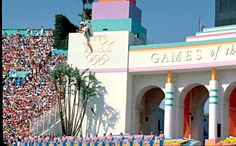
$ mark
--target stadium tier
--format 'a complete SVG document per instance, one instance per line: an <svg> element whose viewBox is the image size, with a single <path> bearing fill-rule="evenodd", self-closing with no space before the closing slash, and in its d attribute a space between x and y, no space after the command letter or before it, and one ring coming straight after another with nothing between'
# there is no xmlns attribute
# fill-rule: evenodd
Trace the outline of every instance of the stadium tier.
<svg viewBox="0 0 236 146"><path fill-rule="evenodd" d="M66 63L67 55L53 55L54 50L52 46L54 41L54 36L48 31L43 32L43 34L35 35L27 35L25 30L19 31L21 33L16 33L16 30L12 30L2 30L5 32L2 38L2 51L3 55L2 59L3 75L3 129L4 139L12 140L15 136L19 135L23 136L29 134L30 127L30 123L33 119L37 118L50 109L56 105L54 93L55 93L54 87L51 81L50 77L50 73L55 65L58 63Z"/></svg>

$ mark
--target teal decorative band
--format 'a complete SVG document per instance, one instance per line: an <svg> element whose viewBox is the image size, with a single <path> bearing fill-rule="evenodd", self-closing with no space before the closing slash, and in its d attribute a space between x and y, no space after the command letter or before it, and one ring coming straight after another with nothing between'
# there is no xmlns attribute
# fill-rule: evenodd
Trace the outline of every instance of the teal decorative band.
<svg viewBox="0 0 236 146"><path fill-rule="evenodd" d="M218 104L218 102L209 102L209 104Z"/></svg>
<svg viewBox="0 0 236 146"><path fill-rule="evenodd" d="M211 98L218 98L218 96L216 96L212 95L212 96L209 97Z"/></svg>
<svg viewBox="0 0 236 146"><path fill-rule="evenodd" d="M218 89L210 89L210 92L218 92Z"/></svg>
<svg viewBox="0 0 236 146"><path fill-rule="evenodd" d="M165 92L165 94L175 94L173 92L169 91L170 92Z"/></svg>
<svg viewBox="0 0 236 146"><path fill-rule="evenodd" d="M165 98L165 100L174 100L174 98Z"/></svg>
<svg viewBox="0 0 236 146"><path fill-rule="evenodd" d="M171 106L171 107L175 105L171 104L165 104L165 106Z"/></svg>

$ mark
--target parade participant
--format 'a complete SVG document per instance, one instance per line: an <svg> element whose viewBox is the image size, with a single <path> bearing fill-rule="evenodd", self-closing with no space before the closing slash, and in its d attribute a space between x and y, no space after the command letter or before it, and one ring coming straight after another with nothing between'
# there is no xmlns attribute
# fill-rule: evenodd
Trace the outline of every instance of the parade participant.
<svg viewBox="0 0 236 146"><path fill-rule="evenodd" d="M50 135L50 139L49 146L54 146L54 136L52 135Z"/></svg>
<svg viewBox="0 0 236 146"><path fill-rule="evenodd" d="M90 137L90 133L86 139L86 146L90 146L91 138Z"/></svg>
<svg viewBox="0 0 236 146"><path fill-rule="evenodd" d="M102 146L105 146L106 144L106 140L107 138L105 133L104 132L102 139L101 137L101 142Z"/></svg>
<svg viewBox="0 0 236 146"><path fill-rule="evenodd" d="M108 140L109 146L112 146L114 138L113 137L111 132L109 136L108 135Z"/></svg>
<svg viewBox="0 0 236 146"><path fill-rule="evenodd" d="M149 136L148 137L148 141L150 145L150 146L154 146L153 145L155 141L155 135L153 135L153 131L151 131Z"/></svg>
<svg viewBox="0 0 236 146"><path fill-rule="evenodd" d="M34 139L33 135L29 135L31 136L29 138L30 142L29 146L34 146Z"/></svg>
<svg viewBox="0 0 236 146"><path fill-rule="evenodd" d="M42 141L43 142L42 136L39 136L38 141L38 146L42 146L43 145Z"/></svg>
<svg viewBox="0 0 236 146"><path fill-rule="evenodd" d="M120 146L122 146L124 141L124 137L122 132L121 132L118 140L120 144Z"/></svg>
<svg viewBox="0 0 236 146"><path fill-rule="evenodd" d="M99 137L98 139L97 133L93 139L94 145L94 146L98 146L99 142Z"/></svg>
<svg viewBox="0 0 236 146"><path fill-rule="evenodd" d="M61 137L57 137L57 145L60 144L60 146L61 146Z"/></svg>
<svg viewBox="0 0 236 146"><path fill-rule="evenodd" d="M57 136L54 134L53 138L53 142L54 146L57 146L58 140Z"/></svg>
<svg viewBox="0 0 236 146"><path fill-rule="evenodd" d="M44 139L46 146L49 146L50 141L50 137L47 135Z"/></svg>
<svg viewBox="0 0 236 146"><path fill-rule="evenodd" d="M144 136L141 130L139 133L138 139L138 143L141 145L139 146L143 146Z"/></svg>
<svg viewBox="0 0 236 146"><path fill-rule="evenodd" d="M62 146L66 146L67 140L67 138L65 134L64 134L61 139L61 144Z"/></svg>
<svg viewBox="0 0 236 146"><path fill-rule="evenodd" d="M28 137L26 135L24 138L24 146L28 146Z"/></svg>
<svg viewBox="0 0 236 146"><path fill-rule="evenodd" d="M83 144L83 138L81 133L78 137L77 142L78 142L77 146L82 146Z"/></svg>
<svg viewBox="0 0 236 146"><path fill-rule="evenodd" d="M132 133L130 133L128 141L129 141L130 145L130 146L134 146L133 145L135 139Z"/></svg>
<svg viewBox="0 0 236 146"><path fill-rule="evenodd" d="M70 146L74 146L74 136L72 134L69 138L70 144Z"/></svg>
<svg viewBox="0 0 236 146"><path fill-rule="evenodd" d="M163 146L165 136L164 138L164 135L162 131L160 131L160 133L158 137L160 140L160 146Z"/></svg>

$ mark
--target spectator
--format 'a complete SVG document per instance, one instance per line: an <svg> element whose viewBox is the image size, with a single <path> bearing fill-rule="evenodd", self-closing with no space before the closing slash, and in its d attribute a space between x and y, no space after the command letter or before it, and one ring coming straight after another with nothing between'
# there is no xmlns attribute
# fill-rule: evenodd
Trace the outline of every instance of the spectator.
<svg viewBox="0 0 236 146"><path fill-rule="evenodd" d="M56 56L52 55L54 38L52 34L47 35L33 36L33 30L26 30L31 32L30 36L26 35L22 35L18 32L14 35L8 35L4 34L2 37L2 51L3 55L2 59L3 65L3 116L4 141L6 142L10 139L14 138L17 142L16 136L23 134L23 133L27 135L29 133L30 123L33 119L40 117L43 113L47 111L57 104L54 96L56 92L53 84L50 77L50 73L55 65L58 63L65 63L67 56L58 55ZM13 78L9 78L10 73L19 71L28 71L29 73L26 78L17 78L16 76Z"/></svg>

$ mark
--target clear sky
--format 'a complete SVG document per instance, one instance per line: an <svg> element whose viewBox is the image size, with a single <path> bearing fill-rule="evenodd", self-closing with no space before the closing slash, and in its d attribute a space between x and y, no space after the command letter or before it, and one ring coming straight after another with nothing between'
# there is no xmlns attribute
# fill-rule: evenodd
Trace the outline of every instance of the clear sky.
<svg viewBox="0 0 236 146"><path fill-rule="evenodd" d="M165 43L172 42L185 41L185 37L190 35L194 35L197 30L198 32L198 22L200 17L202 22L204 26L209 27L214 26L215 12L215 0L137 0L137 5L142 11L142 23L144 27L148 30L148 43ZM81 0L3 0L2 3L2 19L3 28L24 28L28 27L33 28L41 28L42 24L46 28L54 28L55 16L57 14L63 14L69 18L72 23L79 25L80 19L77 14L81 12Z"/></svg>

